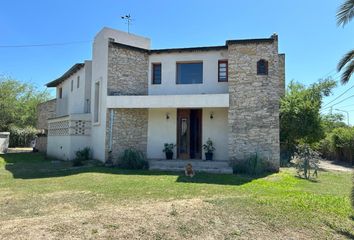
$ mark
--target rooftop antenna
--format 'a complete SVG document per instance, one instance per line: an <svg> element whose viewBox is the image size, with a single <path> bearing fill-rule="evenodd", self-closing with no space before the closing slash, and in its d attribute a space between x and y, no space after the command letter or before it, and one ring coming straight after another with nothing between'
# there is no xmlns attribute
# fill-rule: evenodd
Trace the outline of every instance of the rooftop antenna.
<svg viewBox="0 0 354 240"><path fill-rule="evenodd" d="M126 20L126 22L128 26L128 33L130 33L130 26L132 19L130 14L128 14L124 16L121 16L121 20L122 19Z"/></svg>

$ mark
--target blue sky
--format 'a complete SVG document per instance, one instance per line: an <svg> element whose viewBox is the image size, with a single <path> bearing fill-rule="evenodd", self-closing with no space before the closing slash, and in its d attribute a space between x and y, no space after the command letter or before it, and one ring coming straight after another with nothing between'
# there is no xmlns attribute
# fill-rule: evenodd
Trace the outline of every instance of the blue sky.
<svg viewBox="0 0 354 240"><path fill-rule="evenodd" d="M323 77L332 76L338 80L340 75L335 72L336 65L342 55L354 47L354 20L344 28L336 26L335 13L342 0L300 0L294 1L286 0L210 1L206 0L200 1L136 1L105 0L95 1L44 0L22 1L3 0L0 5L0 46L55 43L82 41L87 42L61 46L21 48L0 48L0 74L9 76L25 82L31 82L40 87L59 76L75 63L91 58L91 41L96 33L104 26L125 30L127 26L119 17L130 12L134 20L131 29L132 33L149 37L152 41L152 48L186 47L195 46L221 45L228 39L268 37L275 32L279 35L279 51L286 53L286 78L288 83L292 79L305 84L310 84ZM334 107L350 111L351 123L354 124L354 97ZM354 76L349 83L336 89L333 96L325 99L325 103L330 101L354 85ZM354 94L354 88L352 88L334 103Z"/></svg>

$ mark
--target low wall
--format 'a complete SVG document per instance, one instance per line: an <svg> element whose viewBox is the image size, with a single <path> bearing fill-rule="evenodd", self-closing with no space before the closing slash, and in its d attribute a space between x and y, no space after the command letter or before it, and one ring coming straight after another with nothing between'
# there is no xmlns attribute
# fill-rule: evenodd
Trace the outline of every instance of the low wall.
<svg viewBox="0 0 354 240"><path fill-rule="evenodd" d="M6 153L8 149L9 144L9 140L10 134L9 132L0 132L0 153Z"/></svg>

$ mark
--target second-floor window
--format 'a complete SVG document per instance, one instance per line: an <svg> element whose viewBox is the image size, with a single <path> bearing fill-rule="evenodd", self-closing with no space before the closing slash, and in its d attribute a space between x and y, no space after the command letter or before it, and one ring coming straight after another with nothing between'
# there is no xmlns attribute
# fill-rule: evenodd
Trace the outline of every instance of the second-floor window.
<svg viewBox="0 0 354 240"><path fill-rule="evenodd" d="M177 70L176 83L179 84L199 84L203 83L203 62L193 62L189 63L177 63Z"/></svg>
<svg viewBox="0 0 354 240"><path fill-rule="evenodd" d="M77 88L79 88L80 84L80 76L77 76Z"/></svg>
<svg viewBox="0 0 354 240"><path fill-rule="evenodd" d="M226 60L219 60L218 63L218 82L227 82L228 80L228 61Z"/></svg>
<svg viewBox="0 0 354 240"><path fill-rule="evenodd" d="M62 92L63 94L62 88L61 86L58 90L59 94L58 92L59 97L58 95L59 99L62 99L62 94L63 96Z"/></svg>
<svg viewBox="0 0 354 240"><path fill-rule="evenodd" d="M268 75L268 61L267 61L263 59L262 59L258 61L257 64L257 75Z"/></svg>
<svg viewBox="0 0 354 240"><path fill-rule="evenodd" d="M72 79L71 81L71 93L73 91L74 85L74 81Z"/></svg>
<svg viewBox="0 0 354 240"><path fill-rule="evenodd" d="M161 84L161 74L162 72L161 63L153 63L152 66L152 84Z"/></svg>

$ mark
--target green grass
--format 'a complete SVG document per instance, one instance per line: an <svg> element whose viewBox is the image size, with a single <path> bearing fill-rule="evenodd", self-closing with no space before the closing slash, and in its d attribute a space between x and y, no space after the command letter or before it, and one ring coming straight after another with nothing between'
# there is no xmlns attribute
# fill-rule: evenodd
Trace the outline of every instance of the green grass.
<svg viewBox="0 0 354 240"><path fill-rule="evenodd" d="M57 213L55 208L64 202L69 211L72 207L76 211L82 211L91 210L99 212L99 208L104 205L121 206L136 206L160 203L172 202L180 200L187 201L198 199L207 204L210 208L197 211L200 220L206 218L206 223L198 225L198 221L194 218L193 228L189 223L190 219L186 219L177 205L172 205L172 209L168 211L169 218L178 218L180 222L174 230L182 237L190 237L190 234L202 234L209 225L214 227L223 238L236 238L240 236L253 236L253 231L261 231L265 228L272 233L279 233L291 236L298 231L299 236L306 236L312 238L349 238L354 237L354 213L351 207L349 198L351 190L351 174L340 172L320 172L317 181L309 181L297 178L293 169L282 169L279 173L257 178L237 175L220 175L200 173L194 178L188 178L179 173L171 173L151 171L125 171L113 168L107 168L90 165L79 168L72 168L70 163L66 162L54 163L39 153L0 155L0 222L24 218L47 217ZM153 238L173 238L163 228L157 231ZM98 228L92 228L89 234L95 234L102 231ZM240 225L233 225L232 229L225 226L240 221ZM220 222L225 224L222 228Z"/></svg>

